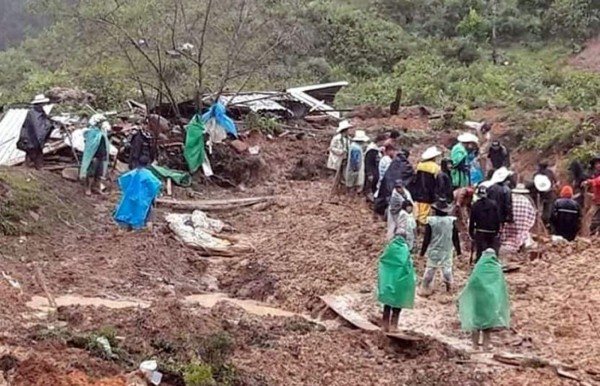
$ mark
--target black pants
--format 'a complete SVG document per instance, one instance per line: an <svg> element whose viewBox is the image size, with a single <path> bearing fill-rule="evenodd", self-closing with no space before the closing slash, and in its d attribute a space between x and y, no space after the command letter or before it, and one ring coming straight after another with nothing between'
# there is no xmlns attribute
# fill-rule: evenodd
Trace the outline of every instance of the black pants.
<svg viewBox="0 0 600 386"><path fill-rule="evenodd" d="M495 233L480 232L476 231L474 239L475 243L476 252L476 256L475 263L478 261L484 251L490 248L494 249L497 255L499 251L499 234Z"/></svg>
<svg viewBox="0 0 600 386"><path fill-rule="evenodd" d="M37 149L32 149L26 150L26 158L25 163L26 167L38 169L39 170L43 168L43 154L42 149L39 149L35 148Z"/></svg>

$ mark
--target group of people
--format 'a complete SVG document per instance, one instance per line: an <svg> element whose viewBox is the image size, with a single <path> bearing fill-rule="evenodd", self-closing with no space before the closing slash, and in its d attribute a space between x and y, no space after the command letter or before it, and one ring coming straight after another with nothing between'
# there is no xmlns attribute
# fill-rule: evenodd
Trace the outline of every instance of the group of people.
<svg viewBox="0 0 600 386"><path fill-rule="evenodd" d="M421 281L421 295L431 295L436 274L440 270L446 290L451 292L453 283L453 258L462 254L461 233L468 233L474 267L466 286L460 295L459 308L463 327L473 332L474 343L483 339L485 346L489 341L489 329L510 326L510 312L508 294L499 257L501 253L514 253L535 244L530 233L539 221L556 237L568 241L574 240L581 227L581 205L571 185L560 185L547 162L542 162L528 183L519 183L516 174L510 170L511 161L509 149L498 140L491 140L491 124L476 124L475 130L462 133L452 147L449 158L442 158L443 153L436 145L425 149L415 167L409 160L409 152L400 147L400 133L379 134L372 142L363 130L354 131L351 122L343 121L331 142L328 167L336 172L339 178L349 191L362 191L373 204L374 211L387 221L387 246L379 261L379 300L383 305L383 329L394 329L397 324L401 308L413 308L417 282L411 256L416 250L426 261L426 268ZM592 161L593 172L591 176L580 177L577 187L588 187L593 190L597 212L593 225L600 231L600 156ZM417 248L417 235L422 236L422 246Z"/></svg>
<svg viewBox="0 0 600 386"><path fill-rule="evenodd" d="M121 199L114 213L113 217L118 224L129 229L141 229L152 222L152 208L161 188L162 182L148 169L155 156L153 134L143 125L131 133L129 140L129 165L130 171L120 176L118 182L122 195ZM79 179L85 183L85 195L90 196L94 193L103 194L102 181L107 178L111 146L108 136L110 125L103 114L94 114L87 121L87 128L83 131L84 147L79 169ZM26 166L38 169L43 169L43 149L54 128L53 124L47 112L50 99L42 95L37 95L31 103L31 107L23 124L16 147L26 153Z"/></svg>

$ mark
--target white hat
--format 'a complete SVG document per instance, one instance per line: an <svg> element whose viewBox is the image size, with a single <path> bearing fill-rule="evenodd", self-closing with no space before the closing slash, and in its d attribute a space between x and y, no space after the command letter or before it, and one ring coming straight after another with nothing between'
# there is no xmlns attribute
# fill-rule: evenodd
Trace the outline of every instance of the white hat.
<svg viewBox="0 0 600 386"><path fill-rule="evenodd" d="M106 117L102 114L95 114L90 118L89 123L91 126L95 126L99 125L102 122L106 121Z"/></svg>
<svg viewBox="0 0 600 386"><path fill-rule="evenodd" d="M349 120L344 120L340 122L336 131L336 133L340 133L351 128L353 126Z"/></svg>
<svg viewBox="0 0 600 386"><path fill-rule="evenodd" d="M550 191L552 187L552 183L550 179L546 175L542 174L537 174L534 178L534 185L537 191L542 192L542 193Z"/></svg>
<svg viewBox="0 0 600 386"><path fill-rule="evenodd" d="M425 161L430 160L435 158L441 155L443 153L435 146L426 149L423 153L420 160Z"/></svg>
<svg viewBox="0 0 600 386"><path fill-rule="evenodd" d="M50 102L50 98L49 100L44 94L39 94L38 96L37 94L31 102L32 105L39 104L45 104Z"/></svg>
<svg viewBox="0 0 600 386"><path fill-rule="evenodd" d="M471 133L463 133L458 136L458 141L462 143L479 143L479 140L477 136Z"/></svg>
<svg viewBox="0 0 600 386"><path fill-rule="evenodd" d="M509 171L506 167L502 167L497 170L494 173L491 179L492 184L501 183L507 180L513 173L514 172Z"/></svg>
<svg viewBox="0 0 600 386"><path fill-rule="evenodd" d="M366 134L364 130L357 130L353 139L352 140L352 141L359 142L369 142L370 140L370 139Z"/></svg>
<svg viewBox="0 0 600 386"><path fill-rule="evenodd" d="M529 194L530 192L525 186L524 184L517 184L517 186L512 191L513 193L520 194Z"/></svg>

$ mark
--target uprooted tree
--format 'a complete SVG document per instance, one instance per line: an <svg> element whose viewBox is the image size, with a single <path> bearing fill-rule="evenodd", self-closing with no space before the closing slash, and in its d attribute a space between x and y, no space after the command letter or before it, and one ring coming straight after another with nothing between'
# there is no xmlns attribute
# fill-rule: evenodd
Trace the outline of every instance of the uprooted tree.
<svg viewBox="0 0 600 386"><path fill-rule="evenodd" d="M270 61L274 60L277 47L293 38L295 29L286 25L275 14L284 9L286 0L275 5L268 0L115 0L102 2L94 0L34 0L31 7L34 11L48 13L55 20L61 20L55 27L65 30L89 43L82 55L88 55L91 62L111 63L117 61L121 70L118 75L123 80L136 85L141 97L148 106L169 102L178 116L177 102L194 95L199 105L201 95L207 93L220 94L228 88L234 91L240 90L249 84L253 78L258 77Z"/></svg>

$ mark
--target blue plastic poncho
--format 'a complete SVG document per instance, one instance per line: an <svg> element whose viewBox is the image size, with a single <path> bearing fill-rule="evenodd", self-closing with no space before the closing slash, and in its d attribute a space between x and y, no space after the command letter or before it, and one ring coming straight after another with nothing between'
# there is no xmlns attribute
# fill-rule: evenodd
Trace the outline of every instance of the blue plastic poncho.
<svg viewBox="0 0 600 386"><path fill-rule="evenodd" d="M118 181L122 196L121 200L113 216L114 220L121 226L128 226L136 230L141 229L145 226L153 201L158 197L162 184L160 180L150 171L144 168L138 168L127 173L119 177Z"/></svg>
<svg viewBox="0 0 600 386"><path fill-rule="evenodd" d="M79 178L84 179L87 177L90 166L98 149L104 137L104 146L106 146L106 154L110 155L110 144L106 133L96 126L90 126L84 133L84 141L85 145L79 173ZM107 158L103 163L103 175L106 175L108 168L108 155Z"/></svg>
<svg viewBox="0 0 600 386"><path fill-rule="evenodd" d="M204 122L207 127L209 133L213 130L223 130L227 133L237 138L238 137L237 130L236 126L234 122L231 118L227 116L225 106L220 102L216 102L218 103L213 104L207 113L202 116ZM214 125L215 127L210 127Z"/></svg>

